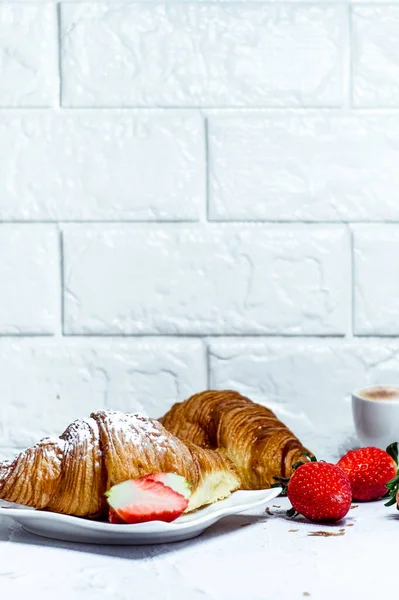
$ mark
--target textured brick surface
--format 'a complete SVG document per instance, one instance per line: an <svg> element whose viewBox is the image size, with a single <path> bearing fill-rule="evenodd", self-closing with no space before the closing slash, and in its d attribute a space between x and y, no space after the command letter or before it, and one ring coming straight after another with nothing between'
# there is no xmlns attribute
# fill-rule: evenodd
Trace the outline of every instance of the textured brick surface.
<svg viewBox="0 0 399 600"><path fill-rule="evenodd" d="M0 5L0 107L40 107L51 106L56 102L59 88L57 66L57 43L56 10L54 4L9 4L5 3Z"/></svg>
<svg viewBox="0 0 399 600"><path fill-rule="evenodd" d="M205 195L203 122L198 115L139 114L122 112L97 111L90 114L59 113L55 115L35 113L21 116L17 114L0 114L0 218L7 219L92 219L120 220L129 219L152 220L157 219L196 220Z"/></svg>
<svg viewBox="0 0 399 600"><path fill-rule="evenodd" d="M286 422L304 432L315 422L319 433L330 427L332 444L353 431L347 395L353 387L370 382L397 382L399 321L399 195L399 6L382 0L367 2L339 0L208 1L59 2L13 0L0 5L0 456L62 428L75 418L103 406L161 414L174 402L208 386L236 387L256 399L269 400Z"/></svg>
<svg viewBox="0 0 399 600"><path fill-rule="evenodd" d="M244 227L196 226L158 228L150 227L94 227L90 229L70 226L65 229L65 332L70 333L155 333L162 334L245 333L344 333L347 321L348 261L349 250L346 232L341 228Z"/></svg>
<svg viewBox="0 0 399 600"><path fill-rule="evenodd" d="M353 16L353 75L354 79L353 98L356 106L399 106L399 6L355 6Z"/></svg>
<svg viewBox="0 0 399 600"><path fill-rule="evenodd" d="M340 7L249 5L243 3L221 4L119 4L109 7L103 4L66 4L62 6L62 47L63 105L70 106L278 106L340 105L342 101L342 58L345 44L346 12Z"/></svg>
<svg viewBox="0 0 399 600"><path fill-rule="evenodd" d="M60 290L59 271L60 265L58 236L56 231L52 226L34 225L4 225L0 226L0 280L1 284L0 303L0 334L22 335L27 334L51 334L58 325L60 317Z"/></svg>
<svg viewBox="0 0 399 600"><path fill-rule="evenodd" d="M277 341L223 340L210 343L210 361L211 387L220 389L229 388L237 389L254 400L272 406L284 420L296 430L301 431L313 426L316 434L331 430L351 433L351 418L350 393L356 388L373 383L396 381L399 367L399 344L395 342L384 343L359 341L347 342L323 339L296 342L291 340Z"/></svg>
<svg viewBox="0 0 399 600"><path fill-rule="evenodd" d="M210 140L210 174L211 188L210 218L224 220L245 219L293 220L300 219L313 221L322 220L338 221L342 220L399 219L399 150L399 115L392 113L375 115L359 113L345 114L334 112L283 114L274 111L265 115L254 116L237 113L232 117L211 117L209 122Z"/></svg>
<svg viewBox="0 0 399 600"><path fill-rule="evenodd" d="M399 335L399 305L398 301L399 291L399 226L364 226L355 228L354 237L355 277L355 330L356 334L379 335Z"/></svg>
<svg viewBox="0 0 399 600"><path fill-rule="evenodd" d="M44 435L61 434L64 427L76 418L89 415L91 411L106 407L130 411L140 411L157 417L161 416L174 401L184 399L195 391L206 387L205 360L206 352L200 341L173 341L121 342L82 340L60 344L55 341L37 340L10 341L0 339L0 440L3 447L23 447L34 443Z"/></svg>

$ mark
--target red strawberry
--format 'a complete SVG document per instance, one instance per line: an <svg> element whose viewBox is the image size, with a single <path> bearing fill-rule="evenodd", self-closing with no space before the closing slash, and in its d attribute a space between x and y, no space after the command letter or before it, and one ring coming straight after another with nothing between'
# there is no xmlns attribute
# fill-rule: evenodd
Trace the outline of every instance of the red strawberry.
<svg viewBox="0 0 399 600"><path fill-rule="evenodd" d="M293 508L286 514L293 516L298 513L313 521L338 521L346 515L350 508L352 497L349 478L340 468L333 464L325 462L318 462L312 457L311 461L298 466L289 481L287 491L288 496Z"/></svg>
<svg viewBox="0 0 399 600"><path fill-rule="evenodd" d="M155 481L161 482L166 486L171 488L178 493L182 495L186 498L189 498L191 494L190 487L191 487L187 480L183 476L172 473L164 473L160 473L150 474L141 478L144 480L149 479Z"/></svg>
<svg viewBox="0 0 399 600"><path fill-rule="evenodd" d="M110 507L109 509L108 518L109 522L113 524L124 524L125 522L121 519L116 511Z"/></svg>
<svg viewBox="0 0 399 600"><path fill-rule="evenodd" d="M162 483L145 477L137 480L129 480L114 486L106 493L109 505L123 522L131 524L156 520L170 522L174 520L182 514L188 505L188 499Z"/></svg>
<svg viewBox="0 0 399 600"><path fill-rule="evenodd" d="M397 470L397 463L395 459L395 443L387 448L387 452L381 449L374 447L366 447L350 451L341 458L337 464L348 476L351 484L353 499L361 501L368 501L377 499L387 494L387 489L386 484L396 476Z"/></svg>

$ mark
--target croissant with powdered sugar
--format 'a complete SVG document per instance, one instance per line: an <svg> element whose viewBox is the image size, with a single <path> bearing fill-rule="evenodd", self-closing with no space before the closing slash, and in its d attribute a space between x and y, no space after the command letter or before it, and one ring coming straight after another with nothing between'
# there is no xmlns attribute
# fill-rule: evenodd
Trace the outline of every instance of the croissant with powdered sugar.
<svg viewBox="0 0 399 600"><path fill-rule="evenodd" d="M175 473L184 477L191 485L190 501L186 512L225 497L240 486L240 482L234 467L229 460L215 452L200 448L189 442L185 443L166 430L158 421L136 414L127 414L115 411L100 411L92 414L90 418L74 421L60 437L44 439L34 446L19 454L13 462L0 462L0 499L32 507L75 516L98 518L107 512L105 492L114 485L130 479L136 479L154 473Z"/></svg>

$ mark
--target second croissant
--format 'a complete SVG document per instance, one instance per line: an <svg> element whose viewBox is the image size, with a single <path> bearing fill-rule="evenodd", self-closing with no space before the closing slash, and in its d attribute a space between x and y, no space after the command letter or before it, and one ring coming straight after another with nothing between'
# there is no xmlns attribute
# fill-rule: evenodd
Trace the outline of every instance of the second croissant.
<svg viewBox="0 0 399 600"><path fill-rule="evenodd" d="M209 390L194 395L185 401L174 405L160 420L166 429L186 442L190 441L204 448L217 450L220 454L228 458L235 465L241 480L241 489L265 489L276 483L276 478L286 478L292 474L292 467L308 451L286 425L280 421L274 413L263 405L257 404L233 390L225 390L215 391Z"/></svg>

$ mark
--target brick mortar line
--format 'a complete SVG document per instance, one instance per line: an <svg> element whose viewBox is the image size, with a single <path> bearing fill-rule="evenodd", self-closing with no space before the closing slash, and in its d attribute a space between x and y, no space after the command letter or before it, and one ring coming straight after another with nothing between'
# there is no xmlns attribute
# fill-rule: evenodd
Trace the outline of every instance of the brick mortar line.
<svg viewBox="0 0 399 600"><path fill-rule="evenodd" d="M59 333L61 337L64 336L65 310L65 273L64 254L64 250L63 231L59 229L59 273L60 295L59 301L60 305L60 321L59 325L60 329Z"/></svg>
<svg viewBox="0 0 399 600"><path fill-rule="evenodd" d="M278 334L257 334L253 333L231 334L226 333L220 334L211 334L143 334L139 335L121 334L78 334L58 336L50 334L0 334L0 343L22 341L34 340L38 346L45 345L49 342L53 345L67 346L71 343L81 344L90 346L96 342L119 343L143 343L147 342L150 344L184 342L190 343L196 341L207 343L215 341L269 342L284 341L284 343L322 341L340 345L350 344L358 341L363 343L393 340L399 341L399 335L377 334L373 335L357 334L350 338L347 334L337 335L326 335L304 334L300 335Z"/></svg>
<svg viewBox="0 0 399 600"><path fill-rule="evenodd" d="M113 333L108 334L104 333L65 333L62 339L134 339L138 340L143 339L153 339L162 338L171 340L174 339L192 339L205 340L211 338L215 339L219 338L240 339L244 337L262 338L269 339L316 339L346 339L347 333L337 334L299 334L301 335L278 333L262 333L248 332L246 333L206 333L202 334L192 333L173 334L161 333L147 333L143 334Z"/></svg>
<svg viewBox="0 0 399 600"><path fill-rule="evenodd" d="M210 146L209 123L209 118L204 114L204 127L205 157L204 155L205 163L205 222L209 222L210 220L209 216L210 214L211 199L210 180L210 168L211 164L210 157Z"/></svg>
<svg viewBox="0 0 399 600"><path fill-rule="evenodd" d="M56 12L57 34L57 65L59 82L58 93L58 102L57 109L60 109L62 106L62 85L63 81L62 66L62 25L61 6L61 2L57 2L56 7Z"/></svg>
<svg viewBox="0 0 399 600"><path fill-rule="evenodd" d="M158 220L154 221L146 220L131 220L127 219L123 220L57 220L0 220L0 226L5 225L9 226L12 225L57 225L61 226L76 225L104 225L133 226L145 225L149 228L158 226L171 227L177 225L199 227L209 225L214 228L219 226L227 230L229 226L241 225L251 227L255 225L264 226L272 225L283 226L307 225L316 228L320 226L330 227L349 226L364 226L399 225L399 220L350 220L332 221L288 220L267 220L263 219L241 220L213 220L201 221L200 218L197 220Z"/></svg>
<svg viewBox="0 0 399 600"><path fill-rule="evenodd" d="M349 62L349 91L348 89L349 97L348 99L349 109L355 109L354 104L354 29L353 18L354 20L353 2L348 8L348 40Z"/></svg>
<svg viewBox="0 0 399 600"><path fill-rule="evenodd" d="M353 14L352 5L348 4L347 8L345 37L346 47L344 53L344 66L343 77L345 89L344 88L345 102L345 106L350 111L353 107L353 71L354 73L353 64Z"/></svg>
<svg viewBox="0 0 399 600"><path fill-rule="evenodd" d="M162 111L166 112L171 111L200 111L223 110L237 111L246 110L273 110L277 111L288 110L319 110L339 111L346 108L343 104L325 105L320 106L316 105L302 106L281 106L277 105L263 106L262 105L248 106L239 105L235 106L227 106L219 105L215 106L205 105L181 106L177 105L167 105L147 106L135 105L125 106L121 105L117 106L111 106L107 105L101 106L90 106L78 105L74 106L64 105L60 106L64 110L68 110L72 111L77 110L96 110L119 111L123 110L146 111ZM40 110L47 110L52 107L44 107ZM225 0L219 0L221 3ZM9 110L14 107L8 107ZM200 3L202 0L198 0ZM33 110L35 107L31 107Z"/></svg>
<svg viewBox="0 0 399 600"><path fill-rule="evenodd" d="M204 341L203 339L203 345L205 362L206 374L206 383L207 389L211 389L211 358L209 341L205 339Z"/></svg>
<svg viewBox="0 0 399 600"><path fill-rule="evenodd" d="M206 106L202 105L194 106L87 106L48 106L44 107L32 106L0 106L0 114L3 112L8 113L12 112L16 115L29 114L35 114L39 115L48 114L59 115L63 113L68 114L86 114L90 112L97 113L102 112L110 114L115 113L132 113L138 116L145 114L152 116L157 113L162 116L173 114L177 116L182 113L202 114L211 118L228 115L235 116L246 114L254 117L266 115L270 113L287 113L287 116L302 116L309 115L316 116L323 113L340 114L345 116L354 115L377 115L385 116L389 113L396 116L399 111L399 103L395 105L357 106L347 106L343 105L333 106L322 105L318 106ZM78 0L72 4L79 4ZM33 0L30 5L34 4ZM10 3L13 7L15 4Z"/></svg>
<svg viewBox="0 0 399 600"><path fill-rule="evenodd" d="M104 5L141 5L145 6L154 5L177 5L224 6L228 5L245 7L268 6L278 7L283 6L291 6L297 8L305 6L324 8L328 7L345 6L352 5L356 6L391 7L398 6L397 2L393 1L375 0L356 1L356 0L319 1L313 0L303 0L300 2L293 0L230 0L226 1L222 0L175 0L171 2L156 0L147 1L143 0L119 0L113 1L101 0L93 3ZM92 4L91 0L80 0L71 2L70 0L60 1L58 0L54 3L61 4ZM29 6L45 4L44 0L33 2L22 1L17 4ZM7 4L10 2L1 2L1 4Z"/></svg>
<svg viewBox="0 0 399 600"><path fill-rule="evenodd" d="M350 255L349 270L350 268L349 295L350 299L349 306L349 327L348 332L349 337L354 338L355 336L355 308L356 310L355 301L355 261L354 257L355 247L354 233L350 227L348 227L348 231L350 247Z"/></svg>

